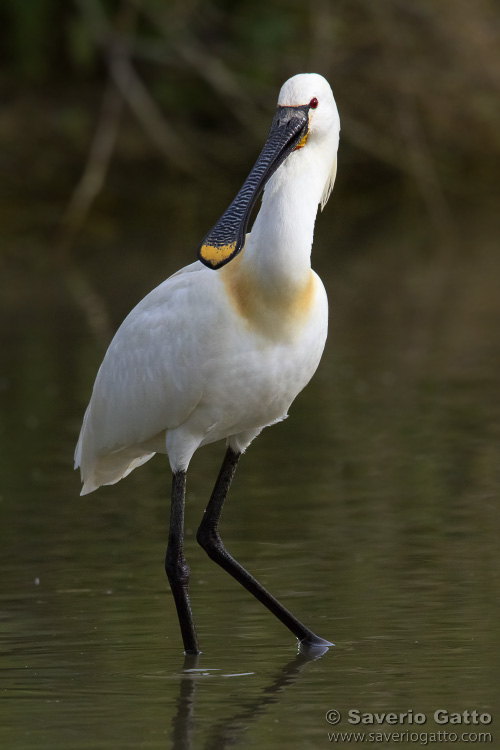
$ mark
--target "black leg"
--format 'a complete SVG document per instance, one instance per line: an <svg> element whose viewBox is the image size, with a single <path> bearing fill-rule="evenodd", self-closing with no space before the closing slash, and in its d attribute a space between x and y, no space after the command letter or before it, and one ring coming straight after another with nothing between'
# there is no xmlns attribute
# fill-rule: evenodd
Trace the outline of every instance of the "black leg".
<svg viewBox="0 0 500 750"><path fill-rule="evenodd" d="M184 526L184 514L186 483L186 471L179 471L173 475L169 538L165 561L165 568L176 606L184 645L185 653L199 653L197 637L190 605L188 589L190 570L185 558L183 548Z"/></svg>
<svg viewBox="0 0 500 750"><path fill-rule="evenodd" d="M218 525L225 499L235 472L238 461L241 455L228 448L216 483L197 534L197 540L210 557L240 583L274 614L304 645L315 646L327 646L332 644L320 638L300 622L245 569L228 553L224 546L218 531Z"/></svg>

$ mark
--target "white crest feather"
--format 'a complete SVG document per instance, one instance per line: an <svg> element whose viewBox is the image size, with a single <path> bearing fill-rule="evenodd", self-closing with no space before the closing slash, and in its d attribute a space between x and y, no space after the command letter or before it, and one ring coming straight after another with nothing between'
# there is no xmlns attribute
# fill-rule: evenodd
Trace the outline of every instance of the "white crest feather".
<svg viewBox="0 0 500 750"><path fill-rule="evenodd" d="M337 169L337 157L335 157L332 168L331 172L327 181L324 188L320 203L321 211L323 209L327 202L333 189L336 177Z"/></svg>

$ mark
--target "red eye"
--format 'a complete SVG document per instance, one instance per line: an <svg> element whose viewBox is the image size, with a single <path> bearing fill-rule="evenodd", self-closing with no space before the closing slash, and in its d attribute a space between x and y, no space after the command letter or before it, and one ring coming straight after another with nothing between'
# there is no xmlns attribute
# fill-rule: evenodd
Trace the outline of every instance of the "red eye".
<svg viewBox="0 0 500 750"><path fill-rule="evenodd" d="M318 100L315 96L310 102L310 108L314 109L317 108L318 104Z"/></svg>

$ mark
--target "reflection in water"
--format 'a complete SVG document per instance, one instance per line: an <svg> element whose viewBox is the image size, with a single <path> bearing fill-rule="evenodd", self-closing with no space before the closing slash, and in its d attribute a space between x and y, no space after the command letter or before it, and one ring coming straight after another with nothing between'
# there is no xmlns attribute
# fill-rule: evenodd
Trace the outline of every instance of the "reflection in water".
<svg viewBox="0 0 500 750"><path fill-rule="evenodd" d="M180 681L179 688L179 695L176 702L177 710L173 720L173 728L172 733L173 747L182 750L190 750L194 747L193 743L194 729L195 696L196 686L196 672L199 662L200 654L192 655L187 654L185 657L183 675Z"/></svg>
<svg viewBox="0 0 500 750"><path fill-rule="evenodd" d="M215 721L208 731L208 737L203 746L206 750L225 750L240 743L250 727L268 708L279 700L283 691L297 680L305 665L320 658L328 649L313 650L308 653L301 651L278 671L270 683L261 690L257 698L248 702L229 716ZM200 744L193 744L195 733L195 696L199 655L192 656L186 655L184 665L184 674L180 681L179 694L177 701L177 712L173 720L172 740L174 750L191 750L195 747L200 747Z"/></svg>

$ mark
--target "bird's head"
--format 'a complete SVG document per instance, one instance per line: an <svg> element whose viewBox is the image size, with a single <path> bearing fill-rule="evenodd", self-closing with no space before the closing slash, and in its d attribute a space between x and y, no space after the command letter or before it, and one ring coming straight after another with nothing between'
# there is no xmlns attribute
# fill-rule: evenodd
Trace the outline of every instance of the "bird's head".
<svg viewBox="0 0 500 750"><path fill-rule="evenodd" d="M321 143L327 140L334 143L338 147L340 124L338 112L331 88L325 78L317 74L299 74L286 81L281 90L278 99L278 106L275 119L282 113L288 113L292 116L302 111L306 120L305 131L301 141L296 148L304 147L310 138Z"/></svg>
<svg viewBox="0 0 500 750"><path fill-rule="evenodd" d="M270 178L283 163L296 151L315 151L317 156L324 157L326 167L324 188L320 202L324 206L332 188L336 171L336 155L339 141L340 123L336 105L329 83L319 74L300 74L290 78L283 86L278 97L278 105L267 140L254 166L238 194L225 212L205 237L198 250L198 257L208 267L214 269L222 267L238 254L244 246L247 227L252 208Z"/></svg>

